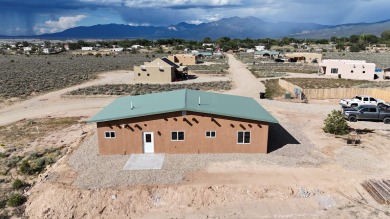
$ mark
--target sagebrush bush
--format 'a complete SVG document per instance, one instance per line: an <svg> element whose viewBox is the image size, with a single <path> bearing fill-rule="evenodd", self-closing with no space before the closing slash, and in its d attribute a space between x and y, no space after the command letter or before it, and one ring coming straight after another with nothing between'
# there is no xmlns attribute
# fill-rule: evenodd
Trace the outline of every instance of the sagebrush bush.
<svg viewBox="0 0 390 219"><path fill-rule="evenodd" d="M349 127L340 110L333 110L327 117L324 121L324 126L323 128L324 132L337 135L341 135L348 134L349 132Z"/></svg>
<svg viewBox="0 0 390 219"><path fill-rule="evenodd" d="M12 207L16 207L21 205L27 201L26 197L19 193L12 193L9 197L7 203L8 206Z"/></svg>
<svg viewBox="0 0 390 219"><path fill-rule="evenodd" d="M15 189L19 189L24 188L28 186L29 186L29 184L19 179L18 179L14 180L14 181L12 185L12 188Z"/></svg>

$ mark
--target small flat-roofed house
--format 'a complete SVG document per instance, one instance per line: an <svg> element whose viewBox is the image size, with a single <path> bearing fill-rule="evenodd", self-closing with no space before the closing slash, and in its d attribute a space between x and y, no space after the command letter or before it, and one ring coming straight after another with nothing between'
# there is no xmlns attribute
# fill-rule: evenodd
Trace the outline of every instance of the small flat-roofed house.
<svg viewBox="0 0 390 219"><path fill-rule="evenodd" d="M322 54L316 53L289 53L285 54L285 58L286 57L290 59L295 61L293 62L311 63L320 63L322 60Z"/></svg>
<svg viewBox="0 0 390 219"><path fill-rule="evenodd" d="M281 54L282 53L278 51L274 51L264 50L262 51L255 51L254 54L254 58L278 58Z"/></svg>
<svg viewBox="0 0 390 219"><path fill-rule="evenodd" d="M324 75L330 76L347 79L368 80L372 80L378 77L375 72L376 65L373 63L368 63L362 60L337 60L327 59L320 62L320 67L321 73L326 74Z"/></svg>
<svg viewBox="0 0 390 219"><path fill-rule="evenodd" d="M84 51L93 51L94 49L94 47L82 47L81 50Z"/></svg>
<svg viewBox="0 0 390 219"><path fill-rule="evenodd" d="M275 118L256 102L253 98L184 89L174 91L143 95L119 97L88 121L97 123L98 146L100 155L117 154L163 153L179 154L188 153L267 153L269 124L278 122Z"/></svg>
<svg viewBox="0 0 390 219"><path fill-rule="evenodd" d="M138 66L134 66L134 81L151 82L171 82L177 80L182 79L187 72L187 67L178 65L166 58L158 58L151 62L145 62L144 65Z"/></svg>
<svg viewBox="0 0 390 219"><path fill-rule="evenodd" d="M168 56L168 59L176 64L181 65L179 66L183 65L186 66L191 65L195 65L197 62L196 56L191 54L175 54L177 55Z"/></svg>

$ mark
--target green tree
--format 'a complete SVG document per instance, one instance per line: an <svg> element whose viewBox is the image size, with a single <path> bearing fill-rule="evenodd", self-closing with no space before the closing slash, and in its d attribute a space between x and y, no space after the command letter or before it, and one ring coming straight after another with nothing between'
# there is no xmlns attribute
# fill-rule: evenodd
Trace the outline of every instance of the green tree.
<svg viewBox="0 0 390 219"><path fill-rule="evenodd" d="M381 38L384 40L390 40L390 30L386 30L381 33Z"/></svg>
<svg viewBox="0 0 390 219"><path fill-rule="evenodd" d="M337 135L343 135L349 133L349 127L340 110L333 110L329 115L328 113L327 117L324 122L324 126L323 128L324 132Z"/></svg>
<svg viewBox="0 0 390 219"><path fill-rule="evenodd" d="M203 43L212 43L212 41L210 37L207 37L203 39Z"/></svg>

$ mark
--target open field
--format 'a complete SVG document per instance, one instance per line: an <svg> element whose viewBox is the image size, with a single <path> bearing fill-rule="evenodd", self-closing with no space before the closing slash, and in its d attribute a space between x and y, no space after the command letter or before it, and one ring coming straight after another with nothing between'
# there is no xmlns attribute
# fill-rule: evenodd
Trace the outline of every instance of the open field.
<svg viewBox="0 0 390 219"><path fill-rule="evenodd" d="M325 78L285 78L283 79L287 81L302 88L303 89L310 89L331 88L350 88L354 87L363 86L361 85L370 86L372 83L374 87L376 83L377 82L373 82L362 80L341 79Z"/></svg>
<svg viewBox="0 0 390 219"><path fill-rule="evenodd" d="M216 81L212 82L193 83L177 84L126 84L106 85L94 86L71 91L68 95L130 95L134 96L159 92L176 90L181 89L206 90L213 90L217 91L224 90L230 90L232 86L230 81Z"/></svg>
<svg viewBox="0 0 390 219"><path fill-rule="evenodd" d="M68 138L67 132L71 130L77 130L85 124L79 123L80 117L65 117L63 118L49 118L22 120L12 124L0 127L1 136L0 137L0 206L0 218L7 218L6 215L13 215L19 217L23 216L25 206L22 204L25 200L27 191L37 183L38 175L46 171L46 167L55 163L68 152L69 146L81 139ZM19 195L20 199L14 199Z"/></svg>
<svg viewBox="0 0 390 219"><path fill-rule="evenodd" d="M60 54L47 56L42 55L36 56L14 55L4 55L0 56L0 100L15 97L27 97L31 95L38 95L50 91L57 90L74 85L96 78L97 73L106 71L117 70L132 70L134 65L139 65L146 61L150 61L154 59L153 55L137 54L130 54L103 56L99 57L86 55L84 56L77 56ZM157 54L156 56L163 56L163 54Z"/></svg>
<svg viewBox="0 0 390 219"><path fill-rule="evenodd" d="M18 217L43 218L308 218L386 218L390 216L390 207L378 204L359 184L368 179L390 179L390 150L386 143L390 141L389 125L375 122L365 122L347 123L354 129L370 129L361 135L362 144L355 146L348 145L346 139L322 132L323 121L332 110L340 108L337 101L332 100L312 101L306 104L259 99L259 92L265 92L265 87L240 61L229 55L229 77L232 81L233 88L223 93L252 97L280 121L280 125L270 125L269 148L270 154L167 155L162 170L138 171L127 171L121 170L129 156L97 156L96 124L87 124L63 117L81 115L85 118L89 117L113 100L113 96L99 97L77 96L70 98L64 95L71 91L96 85L115 84L132 79L129 72L112 72L101 75L100 79L46 94L0 109L0 124L4 124L1 130L19 130L28 139L10 136L12 131L7 131L7 147L24 149L15 153L0 146L0 150L6 157L21 156L31 166L42 170L41 174L24 175L20 178L32 185L22 189L12 189L13 181L7 178L3 181L7 194L12 191L20 193L27 197L27 202L18 208L2 207L2 216L13 215ZM22 164L22 160L16 159L13 169L6 174L16 174ZM13 124L9 122L21 116L27 119ZM35 135L37 131L36 126L40 127L41 135ZM49 164L42 169L39 164L46 164L46 159ZM45 117L49 114L53 120ZM57 126L56 121L63 126Z"/></svg>

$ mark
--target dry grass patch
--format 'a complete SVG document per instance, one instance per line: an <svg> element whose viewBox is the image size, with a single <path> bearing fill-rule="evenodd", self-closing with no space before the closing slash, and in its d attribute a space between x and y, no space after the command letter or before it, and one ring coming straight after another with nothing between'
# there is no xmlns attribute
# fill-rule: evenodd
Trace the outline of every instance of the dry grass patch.
<svg viewBox="0 0 390 219"><path fill-rule="evenodd" d="M230 81L216 81L212 82L193 83L185 84L127 84L109 85L93 86L76 90L70 92L69 95L131 95L133 96L146 94L168 91L183 89L202 90L230 90L232 86Z"/></svg>
<svg viewBox="0 0 390 219"><path fill-rule="evenodd" d="M50 118L22 120L12 124L5 126L0 126L0 132L2 133L0 136L0 146L4 147L9 146L23 146L32 141L36 139L44 136L51 132L57 131L70 126L77 123L82 117L66 117L64 118Z"/></svg>
<svg viewBox="0 0 390 219"><path fill-rule="evenodd" d="M40 141L53 133L67 128L75 124L79 123L80 117L69 117L67 118L48 118L28 120L22 120L12 124L4 126L0 126L0 212L0 218L9 218L14 217L21 218L24 213L24 203L26 199L24 192L29 190L34 184L38 175L46 170L47 166L53 164L67 152L67 145L49 143L46 141ZM37 146L45 146L39 150ZM38 145L34 146L36 142Z"/></svg>
<svg viewBox="0 0 390 219"><path fill-rule="evenodd" d="M285 80L304 89L315 89L336 88L349 88L356 87L363 84L369 84L376 83L371 81L361 80L341 79L319 78L284 78L284 81Z"/></svg>

